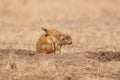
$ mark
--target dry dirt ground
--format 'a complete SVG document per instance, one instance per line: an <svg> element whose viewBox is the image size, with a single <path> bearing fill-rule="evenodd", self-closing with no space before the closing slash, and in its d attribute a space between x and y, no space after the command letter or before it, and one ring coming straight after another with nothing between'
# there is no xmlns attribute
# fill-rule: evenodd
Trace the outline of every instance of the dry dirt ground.
<svg viewBox="0 0 120 80"><path fill-rule="evenodd" d="M104 52L102 51L97 53L95 52L73 53L55 54L36 54L36 52L28 50L24 50L20 49L16 50L4 49L5 50L0 50L0 80L119 80L120 78L120 52Z"/></svg>
<svg viewBox="0 0 120 80"><path fill-rule="evenodd" d="M120 0L0 0L0 80L120 80ZM42 26L47 26L45 27L57 29L64 33L65 32L71 35L73 40L73 44L69 46L63 46L61 54L37 54L35 47L36 42L40 36L40 35L44 33L41 29Z"/></svg>

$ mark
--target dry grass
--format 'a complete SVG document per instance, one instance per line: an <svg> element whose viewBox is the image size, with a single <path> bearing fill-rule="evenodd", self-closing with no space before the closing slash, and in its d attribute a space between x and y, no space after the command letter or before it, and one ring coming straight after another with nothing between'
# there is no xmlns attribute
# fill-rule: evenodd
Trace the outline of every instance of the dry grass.
<svg viewBox="0 0 120 80"><path fill-rule="evenodd" d="M0 80L32 80L70 80L120 80L120 59L119 55L120 47L120 14L120 0L0 0L0 57L0 76ZM29 53L35 53L35 44L39 37L43 32L41 30L41 26L46 26L50 28L54 28L67 33L71 35L73 39L73 44L70 46L65 46L62 50L62 54L57 55L53 54L48 55L44 54L29 55ZM91 52L95 52L97 56L97 52L102 51L106 52L109 51L113 52L118 53L118 60L112 59L109 61L101 62L95 58L92 59L85 56L86 55L86 51ZM117 58L112 55L112 58ZM16 50L21 49L23 50Z"/></svg>

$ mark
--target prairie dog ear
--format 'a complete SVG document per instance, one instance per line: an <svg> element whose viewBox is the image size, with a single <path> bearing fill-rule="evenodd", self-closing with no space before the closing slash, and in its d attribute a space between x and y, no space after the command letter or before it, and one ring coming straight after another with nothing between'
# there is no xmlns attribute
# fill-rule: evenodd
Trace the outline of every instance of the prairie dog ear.
<svg viewBox="0 0 120 80"><path fill-rule="evenodd" d="M47 32L47 28L41 27L42 30L46 32Z"/></svg>
<svg viewBox="0 0 120 80"><path fill-rule="evenodd" d="M42 27L40 28L44 31L45 31L47 37L49 33L47 32L50 30L46 29L48 28Z"/></svg>

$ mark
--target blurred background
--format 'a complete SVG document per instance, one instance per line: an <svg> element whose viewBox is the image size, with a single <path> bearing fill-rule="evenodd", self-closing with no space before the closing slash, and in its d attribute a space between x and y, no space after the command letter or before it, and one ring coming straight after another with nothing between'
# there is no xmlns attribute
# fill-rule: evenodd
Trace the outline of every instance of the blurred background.
<svg viewBox="0 0 120 80"><path fill-rule="evenodd" d="M73 39L73 44L70 46L64 46L67 47L65 50L63 48L63 52L72 52L77 51L75 52L86 51L90 51L109 50L116 51L120 50L120 4L120 0L0 0L0 49L21 49L34 50L35 52L35 46L36 42L40 36L40 35L44 33L41 29L42 25L44 27L57 29L61 31L62 32L70 34Z"/></svg>

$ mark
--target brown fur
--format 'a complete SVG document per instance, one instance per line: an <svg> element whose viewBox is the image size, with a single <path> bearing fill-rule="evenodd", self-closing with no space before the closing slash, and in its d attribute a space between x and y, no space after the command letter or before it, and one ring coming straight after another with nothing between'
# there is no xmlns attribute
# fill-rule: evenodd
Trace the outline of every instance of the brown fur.
<svg viewBox="0 0 120 80"><path fill-rule="evenodd" d="M46 34L43 34L39 39L37 42L36 47L37 52L42 53L50 53L55 52L55 50L54 45L50 36L46 36Z"/></svg>
<svg viewBox="0 0 120 80"><path fill-rule="evenodd" d="M38 41L36 45L37 52L42 53L51 53L55 52L56 53L60 53L61 51L62 44L63 45L68 45L72 43L72 38L67 34L63 34L59 31L58 30L50 29L42 28L42 31L43 29L46 33L41 36Z"/></svg>
<svg viewBox="0 0 120 80"><path fill-rule="evenodd" d="M61 36L60 41L62 45L68 45L72 44L72 39L70 35L65 33L66 34L61 34Z"/></svg>

